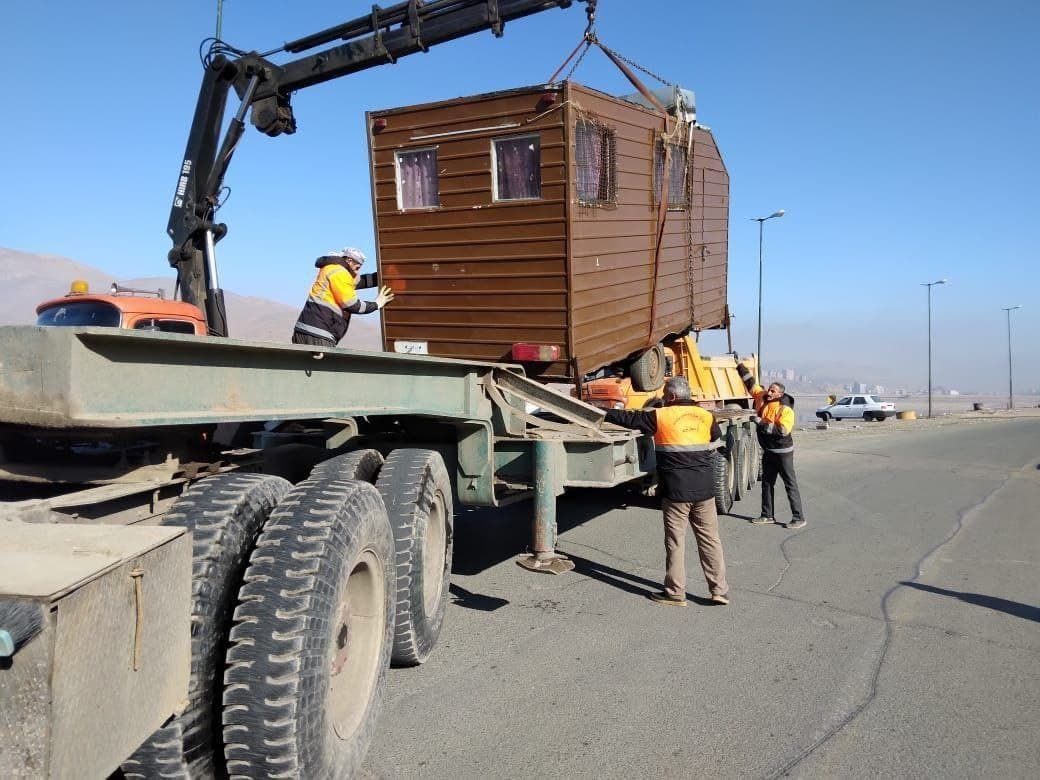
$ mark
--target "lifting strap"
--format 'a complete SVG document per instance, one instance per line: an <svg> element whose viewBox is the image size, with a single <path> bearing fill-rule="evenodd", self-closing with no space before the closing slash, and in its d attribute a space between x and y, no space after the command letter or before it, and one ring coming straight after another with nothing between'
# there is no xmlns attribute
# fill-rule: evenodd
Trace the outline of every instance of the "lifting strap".
<svg viewBox="0 0 1040 780"><path fill-rule="evenodd" d="M670 115L665 107L628 66L628 63L669 87L675 85L618 53L601 42L596 35L594 28L594 6L589 5L589 24L581 41L552 75L547 83L554 84L563 70L577 55L577 59L564 80L569 80L582 61L585 55L592 46L597 46L639 92L664 118L664 130L660 137L663 148L663 168L658 196L658 209L653 258L647 340L648 348L657 342L654 337L658 283L661 249L669 204L671 163L671 140L683 123L678 120L674 129L669 127ZM687 171L691 157L689 147L687 153ZM692 143L692 133L687 140L688 148ZM691 289L690 305L692 314L693 302Z"/></svg>

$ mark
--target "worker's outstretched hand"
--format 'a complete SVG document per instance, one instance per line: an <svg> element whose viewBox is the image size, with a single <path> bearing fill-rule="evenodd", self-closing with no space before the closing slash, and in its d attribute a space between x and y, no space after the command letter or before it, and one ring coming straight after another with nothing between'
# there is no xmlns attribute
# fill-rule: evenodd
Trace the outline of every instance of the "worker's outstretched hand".
<svg viewBox="0 0 1040 780"><path fill-rule="evenodd" d="M375 301L379 309L383 308L395 298L394 294L392 289L388 286L384 286L380 288L375 300Z"/></svg>

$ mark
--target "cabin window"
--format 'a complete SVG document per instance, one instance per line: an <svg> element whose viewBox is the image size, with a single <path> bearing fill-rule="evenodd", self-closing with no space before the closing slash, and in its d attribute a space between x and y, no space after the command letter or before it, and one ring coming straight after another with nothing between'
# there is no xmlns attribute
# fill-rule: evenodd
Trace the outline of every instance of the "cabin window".
<svg viewBox="0 0 1040 780"><path fill-rule="evenodd" d="M687 168L687 147L676 144L669 144L668 209L685 210L689 204L689 186ZM653 203L658 203L660 199L661 181L664 171L664 144L659 140L655 147L653 186Z"/></svg>
<svg viewBox="0 0 1040 780"><path fill-rule="evenodd" d="M540 149L540 137L535 135L494 139L492 141L492 162L494 197L495 201L531 199L541 198Z"/></svg>
<svg viewBox="0 0 1040 780"><path fill-rule="evenodd" d="M576 122L575 143L575 152L577 168L577 193L579 202L583 205L594 206L614 205L616 201L617 183L616 138L613 130L597 123L583 119Z"/></svg>
<svg viewBox="0 0 1040 780"><path fill-rule="evenodd" d="M440 205L439 200L437 158L437 148L424 149L396 152L395 159L398 209L403 209L435 208Z"/></svg>

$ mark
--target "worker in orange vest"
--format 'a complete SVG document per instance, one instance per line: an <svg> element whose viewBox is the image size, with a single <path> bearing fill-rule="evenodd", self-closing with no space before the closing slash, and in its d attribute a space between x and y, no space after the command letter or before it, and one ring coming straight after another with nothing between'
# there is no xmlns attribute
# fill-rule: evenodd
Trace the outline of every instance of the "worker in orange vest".
<svg viewBox="0 0 1040 780"><path fill-rule="evenodd" d="M795 423L794 400L786 391L785 386L777 381L764 388L757 384L749 368L742 361L738 366L738 372L752 397L757 417L757 437L762 449L762 488L761 515L751 522L757 525L775 523L774 508L774 490L777 477L781 477L785 486L792 514L792 521L786 525L788 529L798 529L806 526L794 466L794 443L792 434Z"/></svg>
<svg viewBox="0 0 1040 780"><path fill-rule="evenodd" d="M711 603L722 605L729 603L725 564L715 502L714 467L715 450L721 445L721 433L713 414L700 406L693 398L688 379L674 376L665 383L662 408L639 411L611 410L606 411L606 421L653 436L660 484L665 534L666 572L663 591L648 596L659 605L686 606L685 534L687 523L693 528L700 561L710 592Z"/></svg>
<svg viewBox="0 0 1040 780"><path fill-rule="evenodd" d="M379 283L377 273L360 274L366 256L356 248L349 247L342 250L334 250L323 255L316 260L315 265L319 270L294 329L292 340L293 344L305 344L326 347L335 347L348 330L350 315L355 314L367 314L384 308L395 296L390 287L381 287L374 302L361 301L356 295L356 290L376 287Z"/></svg>

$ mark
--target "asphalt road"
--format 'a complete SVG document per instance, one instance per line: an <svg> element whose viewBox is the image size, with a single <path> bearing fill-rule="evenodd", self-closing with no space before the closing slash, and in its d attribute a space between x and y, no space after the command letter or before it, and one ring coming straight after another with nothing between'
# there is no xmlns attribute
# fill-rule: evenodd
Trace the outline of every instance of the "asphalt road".
<svg viewBox="0 0 1040 780"><path fill-rule="evenodd" d="M759 510L758 490L721 521L733 601L729 607L706 607L707 590L688 539L691 604L686 610L654 605L645 596L660 585L663 552L660 512L621 491L577 491L560 500L561 550L574 557L577 571L560 577L527 573L513 562L526 543L529 505L496 512L470 512L458 517L453 597L439 646L427 665L392 671L379 728L363 769L366 777L427 777L966 776L1037 777L1040 768L1040 418L982 420L908 430L865 428L836 435L801 433L796 459L809 525L801 532L747 523Z"/></svg>

